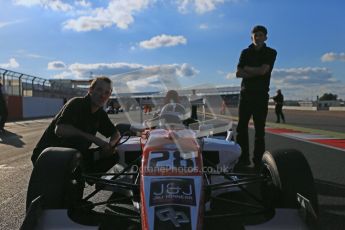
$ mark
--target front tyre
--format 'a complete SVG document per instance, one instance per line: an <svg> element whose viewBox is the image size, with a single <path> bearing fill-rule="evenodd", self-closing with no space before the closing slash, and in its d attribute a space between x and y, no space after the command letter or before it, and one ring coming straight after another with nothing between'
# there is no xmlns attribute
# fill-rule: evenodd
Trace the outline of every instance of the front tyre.
<svg viewBox="0 0 345 230"><path fill-rule="evenodd" d="M262 172L270 177L269 182L263 184L262 189L262 196L266 202L275 208L298 208L299 204L297 200L297 193L298 193L309 200L316 214L318 213L318 205L317 194L312 173L309 165L306 159L300 151L292 149L285 149L272 152L272 153L266 151L263 156L262 161L263 165Z"/></svg>
<svg viewBox="0 0 345 230"><path fill-rule="evenodd" d="M62 209L71 207L76 202L82 199L84 184L81 178L81 168L80 170L81 155L77 150L69 148L51 147L43 151L38 158L34 166L30 179L28 187L26 205L27 211L32 201L39 196L43 197L42 202L43 209Z"/></svg>

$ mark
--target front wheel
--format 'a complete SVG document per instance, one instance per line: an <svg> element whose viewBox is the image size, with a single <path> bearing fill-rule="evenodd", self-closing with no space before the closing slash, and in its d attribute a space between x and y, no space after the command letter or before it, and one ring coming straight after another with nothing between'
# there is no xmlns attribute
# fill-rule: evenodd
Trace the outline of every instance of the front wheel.
<svg viewBox="0 0 345 230"><path fill-rule="evenodd" d="M275 208L298 208L299 204L297 200L297 193L309 200L316 214L318 213L318 205L317 194L312 173L309 165L306 159L300 151L292 149L288 149L284 150L280 150L272 152L265 152L262 159L263 166L261 171L271 179L266 183L264 183L262 187L262 195L265 201Z"/></svg>
<svg viewBox="0 0 345 230"><path fill-rule="evenodd" d="M40 155L35 163L30 179L28 187L26 205L27 211L32 201L40 195L42 198L42 207L48 209L58 209L69 208L75 202L82 200L84 184L81 178L81 168L80 170L81 155L77 150L69 148L51 147L44 150Z"/></svg>

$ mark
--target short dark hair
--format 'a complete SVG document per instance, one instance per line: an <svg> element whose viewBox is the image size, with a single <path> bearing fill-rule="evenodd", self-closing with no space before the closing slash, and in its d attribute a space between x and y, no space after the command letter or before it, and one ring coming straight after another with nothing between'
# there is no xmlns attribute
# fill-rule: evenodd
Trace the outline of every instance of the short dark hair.
<svg viewBox="0 0 345 230"><path fill-rule="evenodd" d="M101 76L99 77L98 77L92 80L91 85L90 83L90 88L92 88L92 90L95 86L98 80L99 81L104 81L110 84L112 84L112 83L111 79L105 76Z"/></svg>
<svg viewBox="0 0 345 230"><path fill-rule="evenodd" d="M266 27L265 27L261 25L257 25L253 27L252 32L253 33L259 32L260 31L264 33L266 35L267 35L267 31Z"/></svg>

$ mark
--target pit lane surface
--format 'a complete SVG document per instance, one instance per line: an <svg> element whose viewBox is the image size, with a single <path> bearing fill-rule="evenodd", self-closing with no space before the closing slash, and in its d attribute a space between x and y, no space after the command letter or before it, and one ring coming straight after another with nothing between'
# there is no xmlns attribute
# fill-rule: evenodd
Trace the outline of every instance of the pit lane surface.
<svg viewBox="0 0 345 230"><path fill-rule="evenodd" d="M1 185L0 194L0 229L19 229L25 214L25 201L28 181L32 170L32 165L30 159L32 150L46 127L47 127L51 119L41 119L39 120L26 121L7 123L6 125L7 133L0 133L0 181ZM345 163L345 151L335 149L276 134L267 133L266 138L267 149L271 151L276 149L287 148L295 148L303 152L307 158L311 166L315 179L317 189L319 194L320 214L320 229L345 229L345 171L344 167ZM314 130L325 130L336 132L341 136L345 130L344 112L328 112L324 111L310 112L300 111L290 111L286 114L288 125L299 127L311 128ZM122 113L110 116L115 123L123 122L128 118ZM274 122L274 114L271 110L268 117L268 122ZM251 143L253 143L253 132L251 129L250 134ZM139 116L134 119L139 122ZM232 114L236 115L235 110Z"/></svg>

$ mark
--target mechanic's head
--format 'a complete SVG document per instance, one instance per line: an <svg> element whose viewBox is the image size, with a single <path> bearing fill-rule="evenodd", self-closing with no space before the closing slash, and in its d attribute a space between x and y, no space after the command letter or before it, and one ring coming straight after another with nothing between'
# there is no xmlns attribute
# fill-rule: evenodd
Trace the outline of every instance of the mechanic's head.
<svg viewBox="0 0 345 230"><path fill-rule="evenodd" d="M103 107L107 102L112 92L112 82L108 77L102 76L94 79L91 83L90 87L88 91L89 95L90 95L92 104L97 107Z"/></svg>

